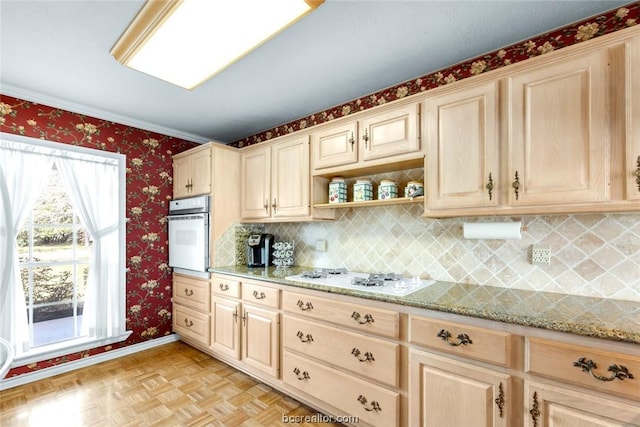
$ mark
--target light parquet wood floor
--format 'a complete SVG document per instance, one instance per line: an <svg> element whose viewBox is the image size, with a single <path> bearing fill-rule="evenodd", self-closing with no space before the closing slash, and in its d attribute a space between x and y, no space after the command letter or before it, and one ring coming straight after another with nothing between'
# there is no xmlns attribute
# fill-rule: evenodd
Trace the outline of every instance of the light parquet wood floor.
<svg viewBox="0 0 640 427"><path fill-rule="evenodd" d="M315 416L317 412L223 363L181 342L176 342L10 389L0 391L0 427L79 426L140 426L231 426L252 427L301 425L311 427L340 426L332 423L291 423L283 421L283 416Z"/></svg>

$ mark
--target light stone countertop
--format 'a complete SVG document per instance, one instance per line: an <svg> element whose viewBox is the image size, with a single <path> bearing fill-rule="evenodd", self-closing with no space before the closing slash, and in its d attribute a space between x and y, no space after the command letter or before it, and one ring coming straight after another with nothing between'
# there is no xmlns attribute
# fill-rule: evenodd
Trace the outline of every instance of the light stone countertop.
<svg viewBox="0 0 640 427"><path fill-rule="evenodd" d="M636 344L640 344L640 302L531 291L488 286L436 281L434 284L404 297L385 295L347 289L289 281L285 277L315 269L311 267L292 267L280 272L275 267L261 268L249 268L245 266L211 267L211 272L276 283L293 287L310 289L437 311L445 312L574 334Z"/></svg>

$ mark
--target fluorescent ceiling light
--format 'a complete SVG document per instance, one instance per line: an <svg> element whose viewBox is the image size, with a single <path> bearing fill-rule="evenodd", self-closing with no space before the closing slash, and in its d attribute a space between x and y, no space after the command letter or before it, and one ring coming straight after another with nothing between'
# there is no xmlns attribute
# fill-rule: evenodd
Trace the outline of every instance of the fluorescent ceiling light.
<svg viewBox="0 0 640 427"><path fill-rule="evenodd" d="M324 0L148 0L111 50L111 54L124 65L187 89L192 89L207 80L319 6Z"/></svg>

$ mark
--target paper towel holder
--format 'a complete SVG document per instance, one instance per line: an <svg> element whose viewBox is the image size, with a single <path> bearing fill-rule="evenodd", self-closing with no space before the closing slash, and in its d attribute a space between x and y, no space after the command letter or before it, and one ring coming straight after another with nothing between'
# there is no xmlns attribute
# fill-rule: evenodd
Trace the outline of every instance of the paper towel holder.
<svg viewBox="0 0 640 427"><path fill-rule="evenodd" d="M518 240L522 239L522 231L526 231L528 229L522 225L522 221L509 221L505 222L479 222L463 223L462 228L462 234L465 239L476 240Z"/></svg>

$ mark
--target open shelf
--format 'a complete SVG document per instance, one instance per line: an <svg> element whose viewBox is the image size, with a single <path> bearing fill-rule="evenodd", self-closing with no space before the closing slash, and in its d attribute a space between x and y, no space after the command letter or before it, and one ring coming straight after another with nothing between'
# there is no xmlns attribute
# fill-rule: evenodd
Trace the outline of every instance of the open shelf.
<svg viewBox="0 0 640 427"><path fill-rule="evenodd" d="M354 202L332 203L314 204L314 209L336 209L356 207L364 207L383 206L407 204L420 204L424 203L424 196L420 196L413 198L403 197L381 200L359 201Z"/></svg>

